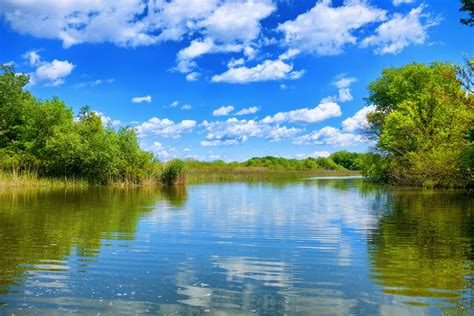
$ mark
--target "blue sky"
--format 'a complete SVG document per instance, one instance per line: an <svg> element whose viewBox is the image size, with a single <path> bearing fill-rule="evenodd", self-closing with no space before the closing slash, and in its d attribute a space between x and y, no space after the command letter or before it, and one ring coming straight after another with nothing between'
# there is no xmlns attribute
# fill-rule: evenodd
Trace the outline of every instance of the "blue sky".
<svg viewBox="0 0 474 316"><path fill-rule="evenodd" d="M384 0L311 1L231 0L129 0L107 1L78 0L74 1L7 1L0 3L0 63L14 63L17 72L30 73L32 81L28 89L43 100L57 95L77 112L84 105L88 105L102 116L104 122L117 128L128 125L136 128L143 148L151 151L164 161L175 157L205 160L243 160L256 156L271 155L298 158L321 156L343 149L362 152L370 146L361 134L365 121L365 116L374 106L365 102L368 84L377 78L385 67L396 67L413 62L447 61L461 63L463 53L473 55L473 30L461 24L458 1Z"/></svg>

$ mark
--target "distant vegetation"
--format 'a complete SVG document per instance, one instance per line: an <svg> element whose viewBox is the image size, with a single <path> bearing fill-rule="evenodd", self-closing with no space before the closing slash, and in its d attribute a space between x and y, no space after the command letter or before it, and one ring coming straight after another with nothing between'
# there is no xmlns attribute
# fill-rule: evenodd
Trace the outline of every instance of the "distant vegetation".
<svg viewBox="0 0 474 316"><path fill-rule="evenodd" d="M474 99L473 82L474 60L470 60L462 67L446 63L434 63L430 65L412 64L399 68L389 68L384 70L381 77L369 85L368 103L376 106L375 112L368 114L368 136L377 142L371 153L365 156L362 163L362 173L375 181L394 184L436 187L472 187L474 183Z"/></svg>

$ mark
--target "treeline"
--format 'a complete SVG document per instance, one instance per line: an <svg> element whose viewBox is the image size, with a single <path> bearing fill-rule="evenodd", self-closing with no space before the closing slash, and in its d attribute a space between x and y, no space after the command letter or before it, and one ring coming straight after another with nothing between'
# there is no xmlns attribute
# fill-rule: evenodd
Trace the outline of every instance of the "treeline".
<svg viewBox="0 0 474 316"><path fill-rule="evenodd" d="M12 67L2 66L0 77L0 169L14 174L34 174L40 177L60 177L73 180L77 178L99 183L121 182L140 183L157 180L160 176L160 165L153 155L140 149L134 129L126 127L116 131L110 127L104 127L99 117L87 107L83 107L76 118L73 111L57 98L44 101L38 99L23 89L30 79L27 75L16 74Z"/></svg>
<svg viewBox="0 0 474 316"><path fill-rule="evenodd" d="M365 154L357 153L351 153L347 151L338 151L326 158L321 157L317 158L309 157L305 159L291 159L271 156L261 157L255 157L243 162L231 162L227 163L221 160L211 162L207 162L192 160L185 161L186 168L195 170L204 169L213 170L239 168L250 167L259 168L263 168L271 170L285 170L300 171L323 170L359 170Z"/></svg>
<svg viewBox="0 0 474 316"><path fill-rule="evenodd" d="M366 155L362 164L362 173L377 182L405 185L436 187L474 187L474 78L474 59L466 61L466 66L459 66L447 63L435 63L427 65L413 63L400 68L390 68L383 71L382 76L369 85L367 103L375 105L375 111L368 115L368 125L367 136L376 142L370 154Z"/></svg>

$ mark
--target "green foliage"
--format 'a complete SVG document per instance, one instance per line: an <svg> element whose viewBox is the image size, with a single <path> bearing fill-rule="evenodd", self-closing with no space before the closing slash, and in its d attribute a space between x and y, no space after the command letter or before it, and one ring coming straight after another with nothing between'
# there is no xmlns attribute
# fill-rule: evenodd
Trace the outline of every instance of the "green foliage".
<svg viewBox="0 0 474 316"><path fill-rule="evenodd" d="M464 78L460 78L457 66L445 63L435 63L428 66L420 64L411 64L398 69L393 68L385 69L380 78L370 84L368 102L376 105L376 111L368 115L369 127L368 133L377 142L372 156L366 157L362 170L363 174L377 181L408 185L456 187L469 185L472 181L472 162L469 152L473 142L466 136L474 119L473 102L473 95L464 89Z"/></svg>
<svg viewBox="0 0 474 316"><path fill-rule="evenodd" d="M462 6L459 11L464 12L466 12L470 15L466 18L461 18L460 22L469 26L474 26L474 1L472 0L461 0Z"/></svg>
<svg viewBox="0 0 474 316"><path fill-rule="evenodd" d="M163 165L163 168L160 177L161 183L165 185L169 185L184 184L185 182L185 165L183 161L176 159L178 160L173 160Z"/></svg>
<svg viewBox="0 0 474 316"><path fill-rule="evenodd" d="M256 157L252 158L242 163L242 166L251 167L258 167L267 168L271 170L337 170L344 168L337 164L330 158L314 158L310 157L303 160L291 159L284 158L278 157L267 156L259 158Z"/></svg>
<svg viewBox="0 0 474 316"><path fill-rule="evenodd" d="M3 73L0 74L0 169L15 174L32 172L41 176L72 178L83 178L91 182L101 183L120 182L141 183L157 177L159 168L158 163L151 154L140 149L135 132L132 128L123 128L117 132L111 128L104 128L98 115L87 107L81 109L79 116L75 119L72 109L68 108L65 103L56 98L44 101L38 100L23 89L28 82L28 77L23 75L17 75L11 67L2 66Z"/></svg>
<svg viewBox="0 0 474 316"><path fill-rule="evenodd" d="M352 152L352 153L344 150L343 151L339 151L332 154L329 158L330 158L337 164L349 170L358 170L360 169L361 159L363 158L364 154Z"/></svg>

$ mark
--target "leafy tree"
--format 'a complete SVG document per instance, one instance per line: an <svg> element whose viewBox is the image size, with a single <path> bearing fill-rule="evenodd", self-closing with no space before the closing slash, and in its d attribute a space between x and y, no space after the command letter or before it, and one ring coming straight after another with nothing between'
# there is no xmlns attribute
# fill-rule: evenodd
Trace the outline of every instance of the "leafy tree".
<svg viewBox="0 0 474 316"><path fill-rule="evenodd" d="M434 63L428 66L414 63L400 68L385 69L380 78L370 84L368 102L376 105L376 110L368 115L369 128L368 133L377 142L374 151L376 155L368 158L370 163L365 165L364 170L365 174L379 180L400 184L434 186L465 186L469 181L466 168L461 162L461 154L468 145L467 133L474 117L473 104L473 95L464 89L457 75L455 66L445 63Z"/></svg>

